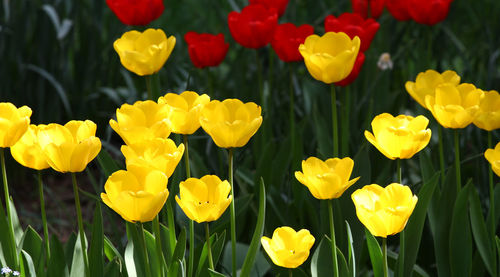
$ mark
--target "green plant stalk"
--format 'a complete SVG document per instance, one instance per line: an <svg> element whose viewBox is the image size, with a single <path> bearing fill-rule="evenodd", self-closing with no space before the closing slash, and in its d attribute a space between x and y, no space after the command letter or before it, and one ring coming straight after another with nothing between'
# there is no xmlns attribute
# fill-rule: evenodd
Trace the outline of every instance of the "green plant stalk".
<svg viewBox="0 0 500 277"><path fill-rule="evenodd" d="M189 228L190 237L189 240L190 249L189 251L188 272L188 276L193 276L194 260L195 245L194 236L194 221L190 219ZM183 142L185 147L184 156L185 165L186 173L186 177L187 179L191 178L190 170L189 157L188 137L187 135L183 135Z"/></svg>
<svg viewBox="0 0 500 277"><path fill-rule="evenodd" d="M387 240L386 238L382 238L382 245L383 263L383 275L384 277L388 277L388 271L387 254Z"/></svg>
<svg viewBox="0 0 500 277"><path fill-rule="evenodd" d="M161 239L161 235L159 221L159 214L153 219L152 223L155 240L157 254L160 266L160 273L162 277L164 272L164 267L166 264L163 254L162 247Z"/></svg>
<svg viewBox="0 0 500 277"><path fill-rule="evenodd" d="M441 182L441 186L443 187L445 179L445 164L444 159L443 140L443 134L442 130L443 128L442 126L438 124L438 129L439 149L439 156L440 168Z"/></svg>
<svg viewBox="0 0 500 277"><path fill-rule="evenodd" d="M341 118L341 125L342 123L341 130L342 130L341 137L342 135L341 144L341 151L342 157L346 157L349 156L349 138L350 136L349 131L350 107L351 97L350 92L349 90L350 86L346 86L343 93L344 97L343 110L343 114Z"/></svg>
<svg viewBox="0 0 500 277"><path fill-rule="evenodd" d="M206 232L207 250L207 254L208 258L209 266L210 269L214 270L214 265L212 255L210 240L209 222L206 222L205 227Z"/></svg>
<svg viewBox="0 0 500 277"><path fill-rule="evenodd" d="M49 237L46 215L44 199L43 184L40 170L38 170L37 173L38 184L40 203L41 212L43 229L44 234L45 250L46 260L48 264L50 257Z"/></svg>
<svg viewBox="0 0 500 277"><path fill-rule="evenodd" d="M397 173L398 183L401 184L402 184L402 174L401 163L401 159L398 158L397 161Z"/></svg>
<svg viewBox="0 0 500 277"><path fill-rule="evenodd" d="M151 80L151 76L149 75L147 75L144 77L146 82L147 92L148 100L153 100L152 91Z"/></svg>
<svg viewBox="0 0 500 277"><path fill-rule="evenodd" d="M295 107L294 98L293 75L293 71L292 64L288 62L289 74L289 106L289 111L290 133L291 144L292 166L292 170L295 163L295 154L294 156L295 150L295 126L294 105Z"/></svg>
<svg viewBox="0 0 500 277"><path fill-rule="evenodd" d="M138 222L137 226L138 226L140 237L140 242L143 253L145 264L146 276L152 276L151 273L150 263L149 261L148 252L146 246L145 236L144 231L144 227L142 222Z"/></svg>
<svg viewBox="0 0 500 277"><path fill-rule="evenodd" d="M404 253L405 255L405 233L404 228L400 233L400 250L398 260L398 276L403 276L405 258ZM401 159L397 159L397 167L398 183L402 184L402 176Z"/></svg>
<svg viewBox="0 0 500 277"><path fill-rule="evenodd" d="M260 101L261 104L263 108L264 112L267 112L267 104L265 103L263 87L263 79L262 66L261 61L259 57L258 50L255 50L256 55L256 59L255 61L257 65L257 70L258 86Z"/></svg>
<svg viewBox="0 0 500 277"><path fill-rule="evenodd" d="M496 206L495 205L494 186L493 171L491 166L489 166L489 181L490 211L492 220L490 222L490 235L494 237L496 232L495 219L496 219L495 214L495 210ZM491 131L489 131L488 134L488 148L493 148L492 137Z"/></svg>
<svg viewBox="0 0 500 277"><path fill-rule="evenodd" d="M232 200L230 204L230 217L231 239L231 243L232 263L232 276L237 276L236 273L237 272L236 265L236 237L235 214L235 199L234 194L233 171L233 148L229 148L228 151L229 174L229 181L231 185L231 194Z"/></svg>
<svg viewBox="0 0 500 277"><path fill-rule="evenodd" d="M331 83L331 99L332 117L333 147L333 157L338 157L339 144L338 141L338 122L337 115L336 96L335 85Z"/></svg>
<svg viewBox="0 0 500 277"><path fill-rule="evenodd" d="M292 277L293 276L292 269L293 268L289 268L289 277Z"/></svg>
<svg viewBox="0 0 500 277"><path fill-rule="evenodd" d="M461 187L461 177L460 164L459 139L459 130L455 128L454 133L455 155L456 179L457 189L457 193L460 191Z"/></svg>
<svg viewBox="0 0 500 277"><path fill-rule="evenodd" d="M5 157L4 150L5 149L0 147L0 157L2 170L3 184L5 200L5 204L7 213L8 227L9 240L11 241L11 254L15 264L15 268L18 269L18 262L15 237L14 236L14 232L11 213L10 204L10 200L7 177L5 162Z"/></svg>
<svg viewBox="0 0 500 277"><path fill-rule="evenodd" d="M335 231L334 227L333 208L333 199L327 200L328 202L329 218L331 237L331 244L332 258L334 273L334 277L338 277L339 275L338 265L336 247Z"/></svg>
<svg viewBox="0 0 500 277"><path fill-rule="evenodd" d="M76 174L73 172L71 172L73 186L77 216L78 225L81 245L84 263L85 269L84 267L85 273L84 275L88 277L90 272L89 271L89 265L88 261L86 245L85 240L85 235L82 216L81 207L79 196L78 187L76 178Z"/></svg>

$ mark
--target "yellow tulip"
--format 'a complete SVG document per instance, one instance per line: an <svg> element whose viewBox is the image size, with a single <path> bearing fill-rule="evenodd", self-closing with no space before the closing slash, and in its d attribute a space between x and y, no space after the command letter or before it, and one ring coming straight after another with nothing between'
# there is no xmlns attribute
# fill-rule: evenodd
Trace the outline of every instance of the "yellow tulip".
<svg viewBox="0 0 500 277"><path fill-rule="evenodd" d="M149 75L157 72L161 69L173 50L176 40L174 36L167 37L161 29L148 29L142 33L134 30L125 33L118 39L113 44L115 50L118 54L121 62L124 67L140 76Z"/></svg>
<svg viewBox="0 0 500 277"><path fill-rule="evenodd" d="M160 170L169 177L171 176L182 157L184 152L184 145L181 143L178 148L171 139L162 139L159 138L151 140L145 140L129 145L122 145L121 150L126 159L127 167L133 164L142 165Z"/></svg>
<svg viewBox="0 0 500 277"><path fill-rule="evenodd" d="M0 105L0 147L4 148L13 146L23 135L27 131L30 124L30 118L32 111L29 107L25 106L18 108L11 103L6 102L2 102Z"/></svg>
<svg viewBox="0 0 500 277"><path fill-rule="evenodd" d="M26 167L38 170L49 168L50 166L46 160L41 148L38 142L37 136L38 130L45 127L47 125L41 125L39 126L31 124L27 131L16 144L11 147L11 153L14 159L22 165Z"/></svg>
<svg viewBox="0 0 500 277"><path fill-rule="evenodd" d="M338 198L342 195L344 191L357 181L360 177L349 180L351 174L353 169L354 163L352 159L347 157L342 159L334 158L329 159L324 162L316 157L311 157L302 162L302 172L298 171L295 172L295 176L298 181L306 186L314 197L318 199L331 199Z"/></svg>
<svg viewBox="0 0 500 277"><path fill-rule="evenodd" d="M438 86L442 84L448 83L454 86L458 86L461 79L455 71L448 70L440 74L436 70L429 69L428 71L422 72L418 74L415 82L407 81L405 87L408 93L422 106L427 109L425 101L425 97L428 95L435 95L435 91Z"/></svg>
<svg viewBox="0 0 500 277"><path fill-rule="evenodd" d="M261 238L261 243L264 249L274 263L279 266L287 268L296 268L306 261L309 255L311 247L314 245L315 239L308 230L302 229L297 232L290 227L285 226L275 229L272 238L264 237Z"/></svg>
<svg viewBox="0 0 500 277"><path fill-rule="evenodd" d="M429 143L431 136L431 130L427 127L429 120L425 117L421 115L415 118L411 116L401 115L394 117L386 112L375 117L371 123L373 131L373 134L365 130L365 138L372 144L383 154L388 158L393 160L397 158L402 159L408 159L412 157L421 150Z"/></svg>
<svg viewBox="0 0 500 277"><path fill-rule="evenodd" d="M84 121L70 121L63 126L58 124L50 124L42 127L38 130L37 137L38 142L49 165L55 170L59 172L80 172L84 170L89 162L93 160L101 150L101 141L95 136L96 126L91 120Z"/></svg>
<svg viewBox="0 0 500 277"><path fill-rule="evenodd" d="M109 123L112 128L124 141L128 145L135 144L144 140L151 140L157 138L167 138L170 134L170 124L168 120L168 106L161 104L162 105L150 100L145 101L137 101L132 105L128 104L124 104L116 110L116 114L117 120L110 119Z"/></svg>
<svg viewBox="0 0 500 277"><path fill-rule="evenodd" d="M201 125L205 132L209 134L218 147L225 148L241 147L245 145L254 134L256 133L262 122L261 107L252 102L244 103L237 99L227 99L222 102L215 100L207 103L201 111L200 120Z"/></svg>
<svg viewBox="0 0 500 277"><path fill-rule="evenodd" d="M200 114L202 107L210 101L210 97L205 94L199 95L193 91L184 91L182 94L168 93L158 99L158 104L166 104L169 109L169 113L168 117L171 124L171 128L173 133L189 135L194 133L200 126Z"/></svg>
<svg viewBox="0 0 500 277"><path fill-rule="evenodd" d="M494 90L489 91L484 91L484 97L480 102L479 107L479 111L476 117L473 122L476 126L480 128L485 130L490 131L500 128L500 94Z"/></svg>
<svg viewBox="0 0 500 277"><path fill-rule="evenodd" d="M495 147L494 149L487 149L484 154L485 157L491 165L492 169L495 173L497 175L500 177L500 143L498 143Z"/></svg>
<svg viewBox="0 0 500 277"><path fill-rule="evenodd" d="M307 37L304 43L299 45L299 53L303 56L306 67L314 79L329 84L343 80L349 75L352 70L358 54L360 45L360 40L357 36L351 40L349 36L342 32L337 33L333 32L328 32L321 37L314 34Z"/></svg>
<svg viewBox="0 0 500 277"><path fill-rule="evenodd" d="M389 235L393 235L402 231L413 211L418 200L417 196L413 195L409 187L397 183L393 183L384 188L380 187L379 185L373 184L365 186L361 189L356 190L351 196L356 208L356 213L358 218L369 231L372 235L385 238Z"/></svg>
<svg viewBox="0 0 500 277"><path fill-rule="evenodd" d="M228 181L221 181L216 175L205 175L200 179L194 178L190 178L180 183L179 187L180 195L175 197L176 202L188 217L198 223L214 221L218 219L224 212L230 204L232 200L232 196L228 196L230 192L231 187Z"/></svg>
<svg viewBox="0 0 500 277"><path fill-rule="evenodd" d="M443 127L456 129L460 128L464 128L468 125L473 122L479 110L479 105L481 100L484 96L484 92L471 84L464 83L457 86L449 84L443 84L437 87L435 96L433 95L427 95L425 99L426 105L436 119Z"/></svg>
<svg viewBox="0 0 500 277"><path fill-rule="evenodd" d="M133 165L129 165L126 170L120 170L112 174L107 180L104 187L106 193L101 193L101 198L105 204L115 211L125 220L131 222L146 222L151 221L155 218L162 208L167 199L169 192L167 188L168 178L163 172L148 167Z"/></svg>

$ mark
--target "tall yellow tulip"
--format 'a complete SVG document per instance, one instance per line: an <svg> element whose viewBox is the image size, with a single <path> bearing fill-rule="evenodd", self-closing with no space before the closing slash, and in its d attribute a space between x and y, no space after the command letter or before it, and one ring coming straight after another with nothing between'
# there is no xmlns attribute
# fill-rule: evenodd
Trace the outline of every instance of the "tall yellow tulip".
<svg viewBox="0 0 500 277"><path fill-rule="evenodd" d="M297 232L292 228L287 226L276 228L273 233L272 238L264 237L261 238L261 243L264 249L274 263L279 266L287 268L296 268L305 262L310 254L310 250L316 240L307 229L302 229Z"/></svg>
<svg viewBox="0 0 500 277"><path fill-rule="evenodd" d="M46 159L38 142L37 136L40 129L46 128L46 125L41 125L37 126L32 124L18 142L11 147L11 153L14 159L23 166L37 170L45 169L50 167Z"/></svg>
<svg viewBox="0 0 500 277"><path fill-rule="evenodd" d="M484 154L484 155L487 160L491 165L492 169L495 173L497 175L500 177L500 143L498 143L495 147L494 149L487 149Z"/></svg>
<svg viewBox="0 0 500 277"><path fill-rule="evenodd" d="M490 131L500 128L500 94L494 90L489 91L484 91L484 98L481 99L479 106L479 110L476 117L474 118L473 123L478 127L485 130Z"/></svg>
<svg viewBox="0 0 500 277"><path fill-rule="evenodd" d="M406 82L405 87L407 91L422 107L427 108L425 101L425 97L428 95L435 95L435 91L438 86L442 84L448 83L454 86L458 86L460 82L460 76L454 71L450 70L440 73L434 70L430 69L423 72L419 73L416 78L415 82L409 81Z"/></svg>
<svg viewBox="0 0 500 277"><path fill-rule="evenodd" d="M29 107L25 106L18 108L11 103L6 102L2 102L0 105L0 147L5 148L10 147L16 143L23 135L27 131L30 124L30 118L32 111Z"/></svg>

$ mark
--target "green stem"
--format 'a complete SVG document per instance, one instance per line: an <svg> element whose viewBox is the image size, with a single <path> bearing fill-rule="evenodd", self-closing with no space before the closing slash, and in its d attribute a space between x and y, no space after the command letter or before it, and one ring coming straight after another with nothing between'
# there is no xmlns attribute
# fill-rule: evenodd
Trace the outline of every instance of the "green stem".
<svg viewBox="0 0 500 277"><path fill-rule="evenodd" d="M350 109L350 103L351 99L349 88L349 86L346 86L343 93L344 97L343 109L343 113L341 117L341 125L342 123L341 130L342 130L341 137L342 135L341 144L341 152L343 157L345 157L349 156L349 142L350 140L349 129Z"/></svg>
<svg viewBox="0 0 500 277"><path fill-rule="evenodd" d="M236 265L236 236L235 213L235 199L234 194L233 171L233 148L229 148L228 150L229 172L229 181L231 185L231 194L232 200L230 204L230 221L231 233L232 267L232 276L237 276L236 273L237 272Z"/></svg>
<svg viewBox="0 0 500 277"><path fill-rule="evenodd" d="M190 170L189 153L188 137L187 135L183 135L183 143L185 148L184 153L184 157L186 172L186 177L187 179L191 178Z"/></svg>
<svg viewBox="0 0 500 277"><path fill-rule="evenodd" d="M189 229L190 235L190 239L189 243L190 247L189 253L188 270L188 276L193 276L194 260L195 245L194 236L194 221L190 219ZM183 135L183 142L185 147L184 156L186 173L186 177L188 180L191 176L190 172L189 155L188 135Z"/></svg>
<svg viewBox="0 0 500 277"><path fill-rule="evenodd" d="M259 58L258 50L255 50L256 56L257 71L258 85L259 94L260 98L260 102L263 108L265 114L266 111L267 113L267 106L265 102L264 95L263 87L262 66L261 62Z"/></svg>
<svg viewBox="0 0 500 277"><path fill-rule="evenodd" d="M50 258L49 238L47 222L46 215L44 199L43 184L40 170L38 170L37 174L40 203L43 229L45 241L45 249L46 259L47 263Z"/></svg>
<svg viewBox="0 0 500 277"><path fill-rule="evenodd" d="M164 269L164 265L166 265L163 254L161 239L160 227L159 222L159 213L153 220L152 225L155 238L156 248L158 258L160 265L160 273L163 277Z"/></svg>
<svg viewBox="0 0 500 277"><path fill-rule="evenodd" d="M207 75L208 89L209 95L210 97L214 97L214 81L210 72L210 67L204 68Z"/></svg>
<svg viewBox="0 0 500 277"><path fill-rule="evenodd" d="M143 222L138 222L137 226L139 230L140 240L141 247L143 252L143 255L145 263L145 270L146 276L153 276L151 275L151 271L148 253L146 246L145 236L144 231L144 227L142 223Z"/></svg>
<svg viewBox="0 0 500 277"><path fill-rule="evenodd" d="M290 132L291 146L292 164L292 168L295 164L295 157L294 152L295 154L295 125L294 106L295 106L294 101L294 97L293 76L293 71L292 64L288 62L289 72L289 106L289 112Z"/></svg>
<svg viewBox="0 0 500 277"><path fill-rule="evenodd" d="M402 184L402 174L401 163L401 159L398 158L397 161L397 173L398 183L401 184Z"/></svg>
<svg viewBox="0 0 500 277"><path fill-rule="evenodd" d="M334 271L334 277L338 277L339 275L338 265L337 258L336 246L335 231L334 226L333 209L332 205L333 203L333 199L329 199L331 200L326 200L328 201L329 217L330 224L331 238L331 243L332 259Z"/></svg>
<svg viewBox="0 0 500 277"><path fill-rule="evenodd" d="M444 128L440 125L438 125L438 129L439 149L439 156L440 168L441 182L441 186L443 187L445 179L445 164L444 159L443 140L443 134L442 129Z"/></svg>
<svg viewBox="0 0 500 277"><path fill-rule="evenodd" d="M386 238L382 238L382 243L383 261L383 275L384 277L388 277L388 271L387 254L387 240Z"/></svg>
<svg viewBox="0 0 500 277"><path fill-rule="evenodd" d="M293 268L289 268L289 277L292 277L293 276L292 269Z"/></svg>
<svg viewBox="0 0 500 277"><path fill-rule="evenodd" d="M145 78L147 90L148 100L153 100L152 92L151 81L151 77L150 75L146 75Z"/></svg>
<svg viewBox="0 0 500 277"><path fill-rule="evenodd" d="M496 231L495 224L496 219L495 214L495 204L494 187L494 183L492 167L488 165L489 171L489 182L490 210L491 216L490 218L492 219L490 225L490 235L495 236ZM489 131L488 134L488 148L493 148L492 137L491 131Z"/></svg>
<svg viewBox="0 0 500 277"><path fill-rule="evenodd" d="M9 239L11 243L11 252L12 258L15 264L14 267L18 270L17 248L15 239L11 213L10 204L10 200L7 177L5 162L4 148L0 148L0 157L2 170L3 184L5 200L5 204L6 208L8 224L8 231Z"/></svg>
<svg viewBox="0 0 500 277"><path fill-rule="evenodd" d="M454 133L455 155L455 163L456 175L457 193L460 191L461 187L461 181L460 162L460 157L459 146L460 148L459 141L459 130L455 128Z"/></svg>
<svg viewBox="0 0 500 277"><path fill-rule="evenodd" d="M214 270L214 265L212 255L210 240L209 222L206 222L205 226L206 234L207 248L207 252L209 264L209 268L213 270Z"/></svg>
<svg viewBox="0 0 500 277"><path fill-rule="evenodd" d="M398 259L398 276L403 276L404 264L405 241L405 233L403 229L400 233L400 251ZM398 183L402 185L402 176L401 159L397 159L397 167Z"/></svg>
<svg viewBox="0 0 500 277"><path fill-rule="evenodd" d="M338 147L339 149L338 140L338 121L337 116L336 95L335 86L333 83L331 86L331 97L332 119L333 139L333 157L338 157Z"/></svg>
<svg viewBox="0 0 500 277"><path fill-rule="evenodd" d="M79 196L78 187L76 178L76 174L73 172L71 173L73 186L75 202L77 214L77 218L81 245L83 257L85 268L84 267L85 272L84 276L89 276L89 266L88 262L86 244L85 239L85 235L82 216L81 207Z"/></svg>

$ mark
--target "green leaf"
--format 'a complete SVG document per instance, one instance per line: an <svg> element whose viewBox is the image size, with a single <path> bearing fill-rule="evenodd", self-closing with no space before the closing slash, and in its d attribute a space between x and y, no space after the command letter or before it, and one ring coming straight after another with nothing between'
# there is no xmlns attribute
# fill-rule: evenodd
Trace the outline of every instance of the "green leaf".
<svg viewBox="0 0 500 277"><path fill-rule="evenodd" d="M432 178L423 184L418 194L418 201L414 210L405 228L405 237L404 241L405 245L404 254L404 267L403 276L410 276L417 259L422 236L423 228L424 228L427 211L428 206L431 200L436 187L439 182L439 175L437 172ZM398 257L398 263L401 261Z"/></svg>
<svg viewBox="0 0 500 277"><path fill-rule="evenodd" d="M184 258L186 247L186 232L185 228L183 228L178 236L176 245L172 258L174 261L181 260Z"/></svg>
<svg viewBox="0 0 500 277"><path fill-rule="evenodd" d="M172 263L172 259L170 254L170 250L169 229L164 225L160 223L160 229L162 246L163 254L166 262L168 266L169 265Z"/></svg>
<svg viewBox="0 0 500 277"><path fill-rule="evenodd" d="M346 229L348 240L348 267L350 274L352 277L356 276L356 261L355 256L354 247L351 229L349 223L345 220L346 225Z"/></svg>
<svg viewBox="0 0 500 277"><path fill-rule="evenodd" d="M89 257L89 266L90 276L102 276L104 271L104 258L103 249L104 239L102 217L101 206L100 202L97 202L95 211L94 212L94 221L92 225L92 229L90 246Z"/></svg>
<svg viewBox="0 0 500 277"><path fill-rule="evenodd" d="M120 277L121 275L121 270L122 264L119 258L117 257L116 257L108 263L105 267L104 270L104 274L101 276L112 277Z"/></svg>
<svg viewBox="0 0 500 277"><path fill-rule="evenodd" d="M14 203L11 196L10 198L9 196L10 206L10 210L12 219L12 223L14 231L14 235L16 243L16 245L19 245L24 233L24 232L20 224L16 209ZM19 256L20 251L21 250L16 247L17 251L18 251L17 255Z"/></svg>
<svg viewBox="0 0 500 277"><path fill-rule="evenodd" d="M336 247L338 263L339 267L339 276L350 276L351 274L348 267L346 259L341 250L337 247Z"/></svg>
<svg viewBox="0 0 500 277"><path fill-rule="evenodd" d="M472 263L472 243L471 232L469 227L468 206L467 208L468 200L468 196L471 186L470 180L468 183L459 193L455 203L452 218L451 226L449 234L449 239L450 267L452 276L470 276L470 272Z"/></svg>
<svg viewBox="0 0 500 277"><path fill-rule="evenodd" d="M477 193L475 188L472 187L469 196L469 204L470 224L474 240L483 261L487 269L491 276L497 276L496 271L496 267L494 243L494 237L490 236L487 230L482 211L479 197Z"/></svg>
<svg viewBox="0 0 500 277"><path fill-rule="evenodd" d="M252 268L249 276L254 277L259 277L265 275L270 268L269 264L264 256L261 251L258 251L255 262ZM249 248L249 245L237 242L236 245L236 261L237 269L241 269L245 258ZM231 261L231 244L229 241L225 246L222 264L222 268L223 268L229 272L231 271L232 262ZM240 277L244 275L239 274ZM241 270L236 271L240 272Z"/></svg>
<svg viewBox="0 0 500 277"><path fill-rule="evenodd" d="M61 244L57 238L57 236L53 235L50 241L50 255L51 257L48 264L48 267L46 276L55 276L68 277L69 275L68 266L67 268L64 250Z"/></svg>
<svg viewBox="0 0 500 277"><path fill-rule="evenodd" d="M125 256L125 262L127 270L129 277L138 276L145 276L146 268L146 263L145 258L142 253L140 238L136 227L134 223L126 222L127 236L129 241L126 247Z"/></svg>
<svg viewBox="0 0 500 277"><path fill-rule="evenodd" d="M104 252L106 256L110 261L116 258L118 258L120 262L121 263L125 262L122 256L107 236L104 236Z"/></svg>
<svg viewBox="0 0 500 277"><path fill-rule="evenodd" d="M22 241L21 248L27 252L33 260L36 271L38 275L42 275L45 266L44 253L44 247L42 239L38 233L30 226L28 226L25 231Z"/></svg>
<svg viewBox="0 0 500 277"><path fill-rule="evenodd" d="M210 238L211 242L212 254L214 265L216 267L224 246L226 232L224 231L221 235L215 234L213 234ZM198 259L198 264L195 276L199 276L204 269L208 269L207 252L207 246L206 241L203 246L200 254Z"/></svg>
<svg viewBox="0 0 500 277"><path fill-rule="evenodd" d="M110 155L105 149L101 149L97 157L97 160L105 176L109 176L113 173L121 169L118 165L113 159Z"/></svg>
<svg viewBox="0 0 500 277"><path fill-rule="evenodd" d="M151 267L153 276L162 276L160 273L160 262L157 255L155 237L150 233L146 230L144 230L145 236L146 246Z"/></svg>
<svg viewBox="0 0 500 277"><path fill-rule="evenodd" d="M85 265L83 259L83 251L87 251L86 250L82 250L81 245L81 239L80 234L78 234L74 246L74 250L72 260L71 268L70 277L85 277Z"/></svg>
<svg viewBox="0 0 500 277"><path fill-rule="evenodd" d="M382 277L383 275L383 255L379 244L373 235L366 229L365 228L365 233L367 245L371 262L373 268L373 272L375 277Z"/></svg>
<svg viewBox="0 0 500 277"><path fill-rule="evenodd" d="M21 251L21 276L32 277L36 277L37 275L34 263L30 255L26 251L22 250Z"/></svg>
<svg viewBox="0 0 500 277"><path fill-rule="evenodd" d="M316 248L313 255L311 260L311 264L310 268L312 277L333 276L333 272L332 261L331 240L324 236Z"/></svg>
<svg viewBox="0 0 500 277"><path fill-rule="evenodd" d="M215 271L211 269L208 269L209 273L211 277L225 277L225 275Z"/></svg>
<svg viewBox="0 0 500 277"><path fill-rule="evenodd" d="M263 179L261 177L260 184L259 205L259 209L257 221L253 236L245 259L241 271L241 276L248 276L254 263L257 252L260 246L260 241L263 234L265 218L266 202L266 198L265 187Z"/></svg>

